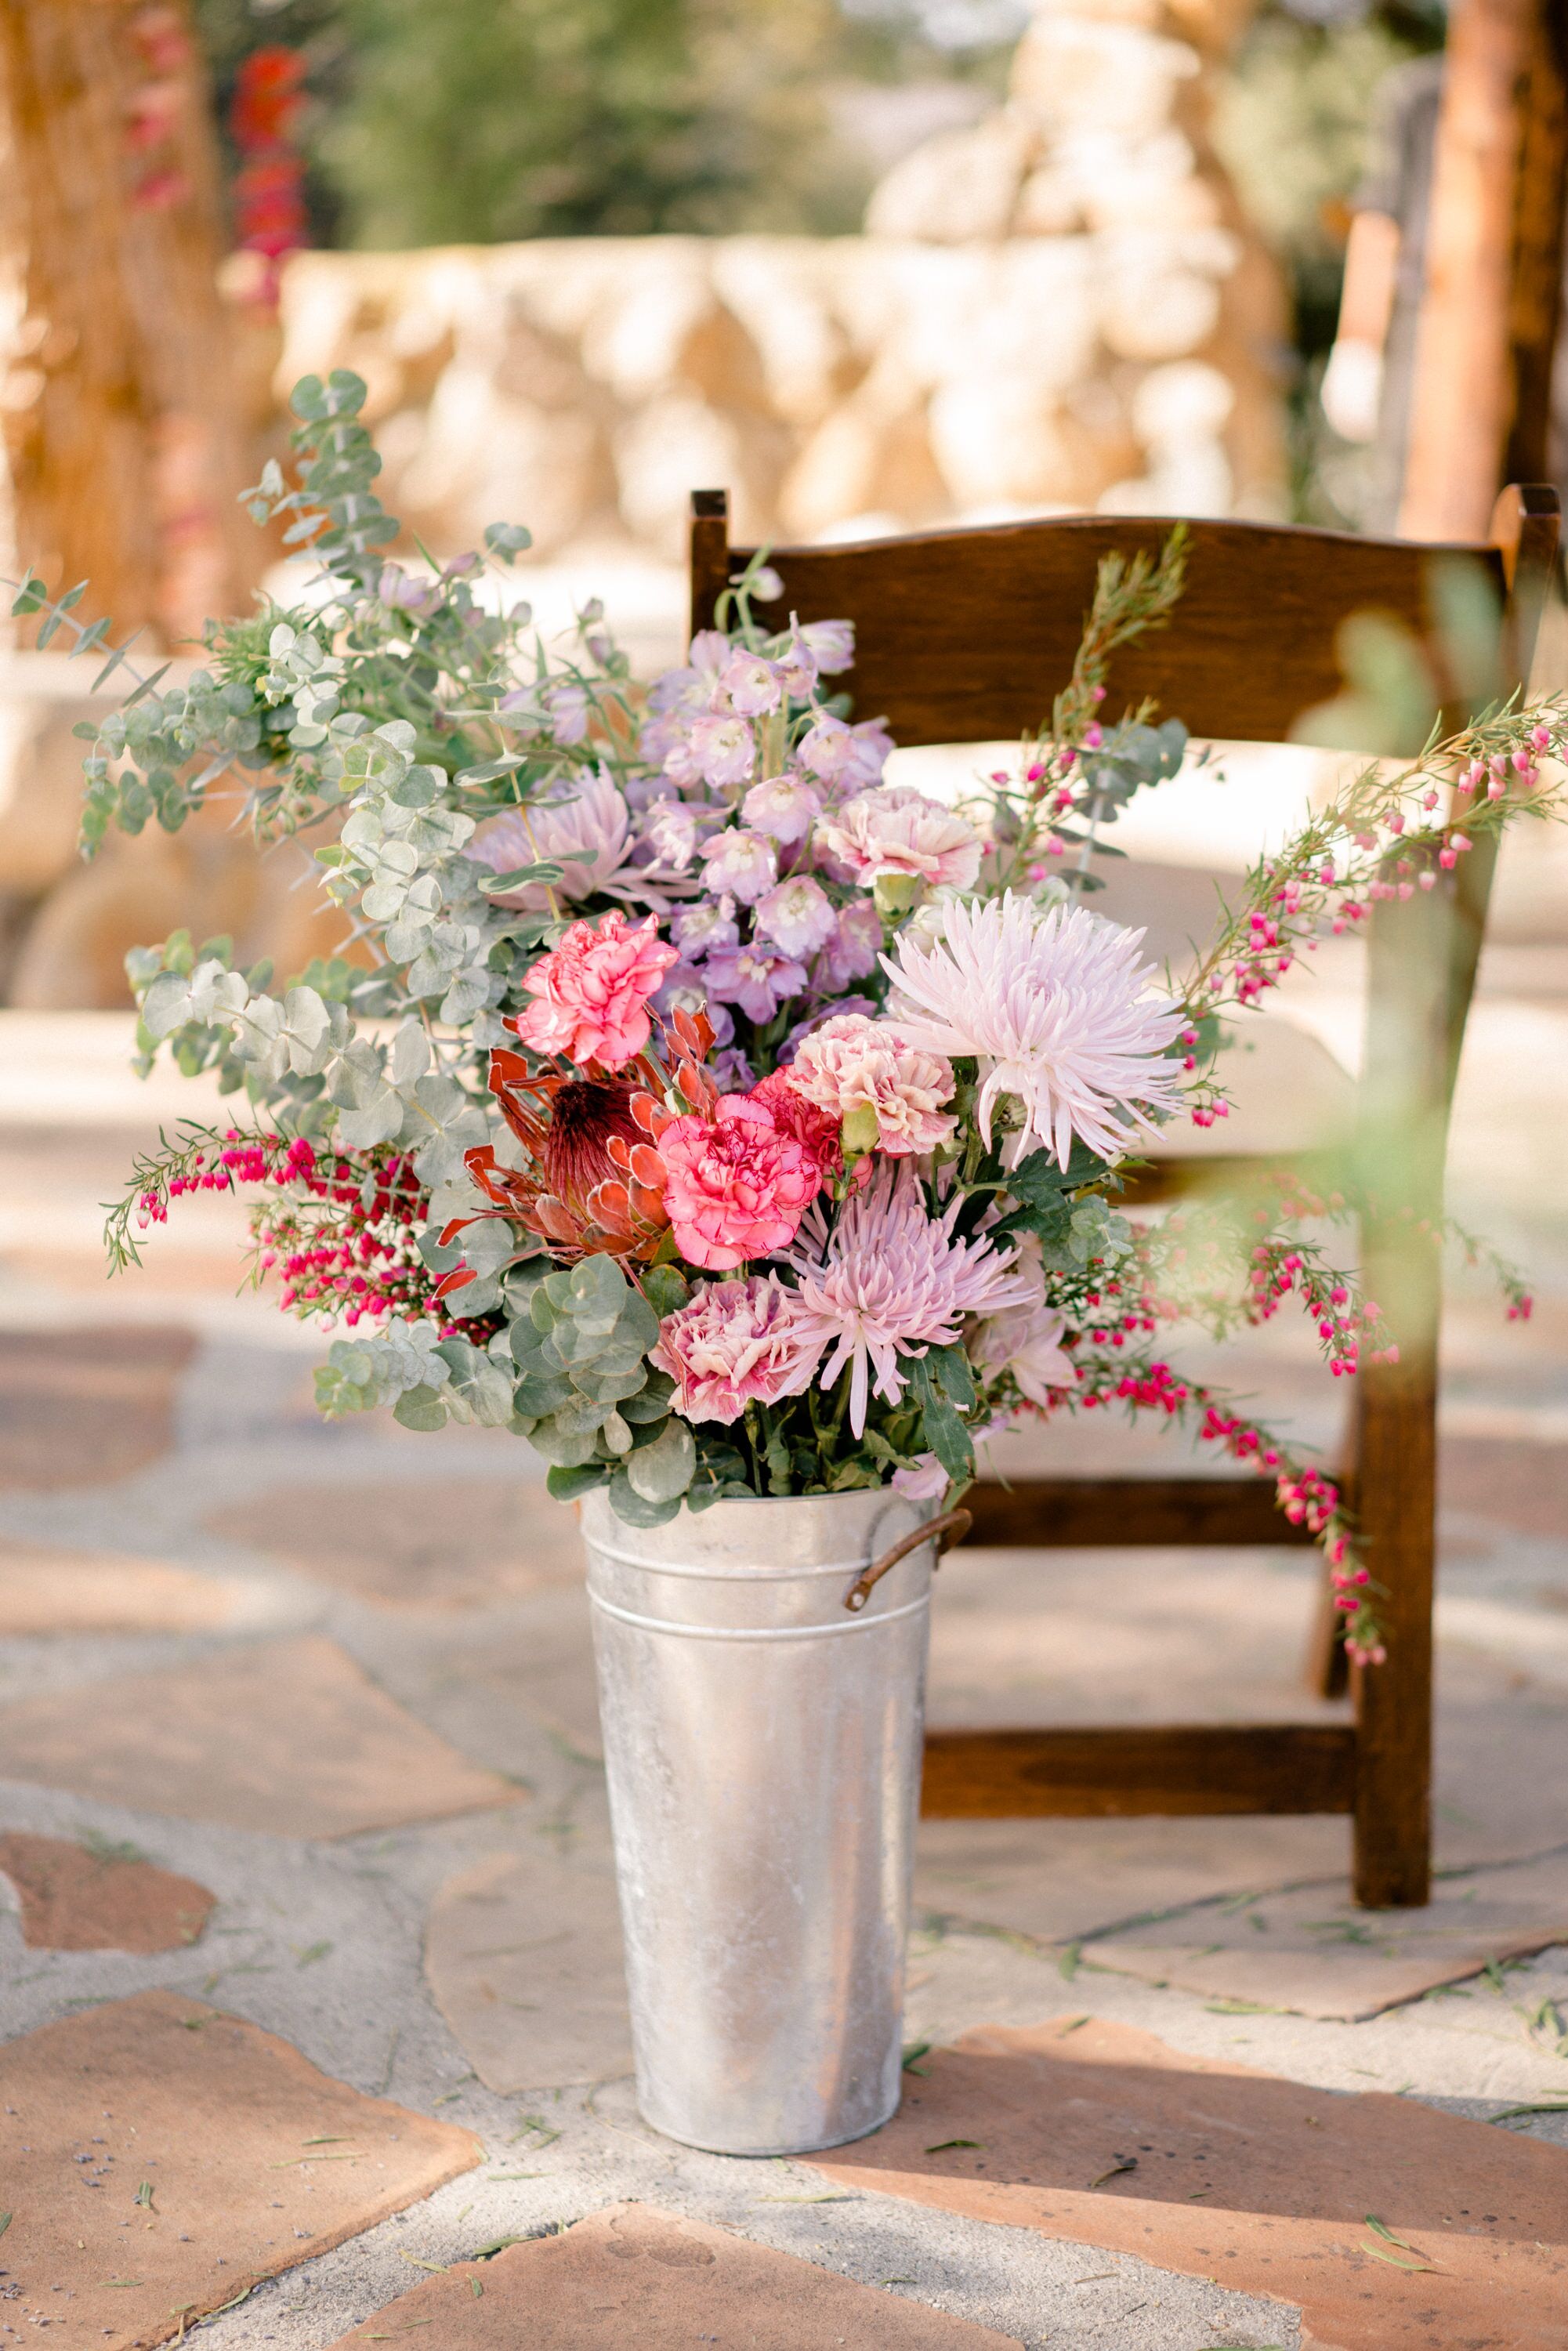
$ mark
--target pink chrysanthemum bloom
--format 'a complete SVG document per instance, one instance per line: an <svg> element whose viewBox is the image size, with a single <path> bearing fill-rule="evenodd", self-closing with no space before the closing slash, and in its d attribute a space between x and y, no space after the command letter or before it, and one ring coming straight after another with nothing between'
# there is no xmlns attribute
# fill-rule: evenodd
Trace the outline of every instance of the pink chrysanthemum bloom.
<svg viewBox="0 0 1568 2351"><path fill-rule="evenodd" d="M751 1400L768 1404L803 1393L816 1370L825 1342L811 1318L802 1312L797 1294L772 1274L695 1285L689 1303L665 1317L649 1360L674 1381L674 1408L688 1420L733 1424Z"/></svg>
<svg viewBox="0 0 1568 2351"><path fill-rule="evenodd" d="M946 1059L913 1043L892 1025L850 1012L828 1019L803 1040L786 1075L791 1088L839 1122L854 1119L861 1129L873 1122L870 1134L845 1137L863 1149L877 1148L892 1157L931 1152L953 1133L956 1121L939 1108L953 1096L955 1074Z"/></svg>
<svg viewBox="0 0 1568 2351"><path fill-rule="evenodd" d="M845 1204L830 1236L819 1209L802 1228L808 1247L790 1253L787 1260L800 1275L800 1298L833 1346L820 1384L830 1388L848 1365L851 1370L850 1422L855 1436L863 1434L873 1371L876 1395L894 1404L904 1390L897 1359L956 1341L965 1314L992 1315L1027 1302L1033 1293L1028 1280L1015 1273L1013 1252L1000 1254L984 1236L960 1240L952 1230L964 1201L960 1195L938 1220L927 1216L920 1186L908 1164L881 1166L870 1185Z"/></svg>
<svg viewBox="0 0 1568 2351"><path fill-rule="evenodd" d="M569 797L501 813L480 823L461 853L495 872L513 872L547 859L560 862L563 869L557 894L570 901L595 893L623 894L636 886L628 867L633 844L630 810L608 772L601 768L578 781ZM536 883L491 895L493 904L538 911L549 904L549 890Z"/></svg>
<svg viewBox="0 0 1568 2351"><path fill-rule="evenodd" d="M962 890L971 888L978 874L983 844L974 827L959 813L909 788L889 786L861 793L819 822L814 836L816 845L855 882L868 888L882 875L914 878L932 886L945 885Z"/></svg>
<svg viewBox="0 0 1568 2351"><path fill-rule="evenodd" d="M970 1357L981 1377L988 1380L1010 1370L1021 1394L1038 1405L1048 1405L1052 1392L1072 1388L1076 1375L1071 1359L1061 1347L1066 1322L1061 1312L1039 1301L990 1317L981 1322L967 1344Z"/></svg>
<svg viewBox="0 0 1568 2351"><path fill-rule="evenodd" d="M978 1124L988 1145L998 1097L1009 1094L1023 1106L1023 1125L1012 1149L1012 1165L1038 1144L1067 1165L1075 1134L1101 1158L1111 1159L1153 1133L1148 1113L1173 1110L1180 1101L1180 1071L1164 1051L1178 1033L1186 1015L1151 990L1155 967L1137 956L1143 936L1077 905L1040 911L1033 902L1009 892L1002 900L977 904L955 900L946 910L943 940L926 949L901 935L895 956L882 958L898 993L890 1008L910 1038L950 1057L975 1056L981 1067Z"/></svg>
<svg viewBox="0 0 1568 2351"><path fill-rule="evenodd" d="M585 921L573 924L555 948L533 966L525 983L534 1000L516 1018L516 1032L526 1045L542 1055L563 1054L580 1068L594 1062L609 1070L619 1069L646 1048L653 1029L646 1002L678 959L677 950L658 938L653 916L635 927L618 910L605 914L597 925Z"/></svg>
<svg viewBox="0 0 1568 2351"><path fill-rule="evenodd" d="M804 1213L821 1187L822 1167L816 1155L779 1123L768 1101L750 1095L722 1095L712 1121L691 1113L676 1119L660 1134L659 1147L666 1172L666 1206L677 1246L687 1261L706 1270L724 1271L781 1249L793 1238Z"/></svg>

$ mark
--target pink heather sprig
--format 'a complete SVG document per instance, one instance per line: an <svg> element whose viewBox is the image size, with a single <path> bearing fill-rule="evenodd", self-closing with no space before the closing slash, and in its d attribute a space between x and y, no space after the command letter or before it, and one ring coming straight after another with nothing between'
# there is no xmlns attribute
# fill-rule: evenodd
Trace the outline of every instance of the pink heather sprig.
<svg viewBox="0 0 1568 2351"><path fill-rule="evenodd" d="M1322 926L1339 935L1364 921L1373 904L1428 891L1483 837L1495 836L1523 809L1539 816L1562 816L1565 797L1563 782L1542 775L1542 761L1562 762L1568 752L1568 701L1555 696L1522 708L1509 705L1427 748L1418 759L1387 778L1376 763L1365 767L1329 807L1306 823L1284 850L1252 868L1240 901L1187 983L1186 1003L1194 1024L1229 1005L1245 1009L1280 984L1301 953L1314 951ZM1196 1079L1194 1121L1207 1125L1221 1112L1212 1080L1205 1074Z"/></svg>
<svg viewBox="0 0 1568 2351"><path fill-rule="evenodd" d="M138 1164L132 1192L110 1220L109 1238L113 1267L141 1262L135 1234L167 1222L170 1202L193 1194L262 1186L268 1195L252 1205L251 1224L256 1280L277 1276L282 1311L355 1324L387 1314L431 1315L451 1329L449 1311L435 1305L437 1279L418 1253L417 1238L428 1217L429 1196L405 1155L383 1149L354 1153L278 1134L187 1129L182 1143ZM471 1332L483 1318L473 1318L464 1327Z"/></svg>
<svg viewBox="0 0 1568 2351"><path fill-rule="evenodd" d="M1198 1439L1274 1481L1276 1503L1289 1522L1305 1525L1323 1547L1348 1656L1361 1666L1383 1664L1386 1654L1375 1610L1375 1585L1369 1571L1354 1554L1352 1523L1336 1482L1312 1465L1300 1459L1264 1423L1238 1412L1224 1393L1181 1376L1166 1362L1149 1357L1120 1364L1088 1355L1077 1364L1077 1387L1062 1396L1066 1408L1086 1410L1124 1405L1131 1416L1151 1411L1194 1430Z"/></svg>

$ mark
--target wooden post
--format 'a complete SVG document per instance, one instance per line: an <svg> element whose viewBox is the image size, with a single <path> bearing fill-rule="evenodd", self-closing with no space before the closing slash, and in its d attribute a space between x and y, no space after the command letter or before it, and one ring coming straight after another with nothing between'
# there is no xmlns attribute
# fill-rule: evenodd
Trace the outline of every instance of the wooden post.
<svg viewBox="0 0 1568 2351"><path fill-rule="evenodd" d="M691 493L689 530L690 634L713 627L716 602L727 587L729 575L728 494L724 490L701 490Z"/></svg>
<svg viewBox="0 0 1568 2351"><path fill-rule="evenodd" d="M1363 1226L1363 1280L1398 1341L1397 1364L1364 1364L1356 1381L1356 1496L1360 1530L1388 1637L1386 1660L1353 1677L1358 1730L1354 1844L1354 1898L1368 1907L1416 1906L1429 1900L1435 1511L1441 1270L1437 1234L1449 1114L1498 854L1496 840L1482 840L1431 893L1377 904L1371 928L1361 1179L1380 1206ZM1490 536L1501 551L1507 593L1502 640L1505 686L1528 680L1541 618L1554 578L1560 520L1556 491L1531 486L1508 488L1493 506Z"/></svg>
<svg viewBox="0 0 1568 2351"><path fill-rule="evenodd" d="M215 276L223 243L214 137L185 0L0 0L0 89L7 136L5 224L24 313L5 381L4 421L17 554L57 589L86 575L92 582L83 612L111 612L118 626L149 626L168 640L194 631L208 611L234 610L246 589L246 549L235 498L246 477L230 384L228 331Z"/></svg>
<svg viewBox="0 0 1568 2351"><path fill-rule="evenodd" d="M1521 105L1523 127L1516 209L1508 329L1512 399L1500 480L1514 483L1544 483L1552 478L1550 460L1552 375L1563 311L1565 220L1568 210L1568 12L1560 0L1539 0L1531 34Z"/></svg>
<svg viewBox="0 0 1568 2351"><path fill-rule="evenodd" d="M1427 245L1427 278L1418 332L1409 449L1400 522L1401 534L1418 538L1480 539L1503 481L1544 477L1552 363L1561 310L1564 205L1568 201L1568 34L1562 0L1457 0L1451 12Z"/></svg>
<svg viewBox="0 0 1568 2351"><path fill-rule="evenodd" d="M1396 1364L1363 1363L1355 1385L1359 1536L1387 1638L1385 1661L1353 1673L1358 1733L1354 1883L1356 1901L1371 1907L1421 1905L1429 1900L1432 1652L1437 1371L1440 1274L1436 1224L1441 1203L1448 1053L1449 889L1376 905L1369 942L1367 1049L1362 1094L1368 1109L1358 1145L1360 1183L1379 1205L1362 1223L1362 1280L1399 1353Z"/></svg>

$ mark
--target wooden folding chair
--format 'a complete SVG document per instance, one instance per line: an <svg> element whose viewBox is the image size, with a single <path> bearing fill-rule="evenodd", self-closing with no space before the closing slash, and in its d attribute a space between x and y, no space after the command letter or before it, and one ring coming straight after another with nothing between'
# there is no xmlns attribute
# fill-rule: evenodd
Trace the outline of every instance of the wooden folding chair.
<svg viewBox="0 0 1568 2351"><path fill-rule="evenodd" d="M1355 1897L1370 1907L1427 1902L1439 1258L1426 1220L1439 1207L1448 1119L1496 859L1483 841L1432 893L1378 903L1369 924L1368 1033L1358 1123L1379 1165L1378 1216L1364 1219L1360 1248L1366 1281L1399 1336L1399 1361L1358 1374L1347 1482L1388 1639L1385 1664L1353 1674L1353 1722L932 1731L926 1743L923 1809L936 1817L1352 1813ZM1525 679L1556 559L1560 512L1554 490L1530 486L1502 493L1489 545L1437 547L1247 522L1193 523L1186 590L1168 627L1124 649L1112 673L1115 709L1150 695L1202 738L1282 742L1301 713L1341 690L1335 633L1349 616L1373 609L1399 619L1436 649L1430 592L1434 565L1460 555L1482 566L1504 602L1506 674ZM841 545L771 549L784 593L768 612L853 621L858 652L846 683L861 716L883 716L902 746L1014 738L1037 727L1069 671L1102 555L1159 547L1168 522L1075 517ZM975 1542L1042 1547L1291 1544L1311 1539L1280 1517L1262 1479L1103 1479L983 1483L972 1491ZM752 550L730 549L725 492L693 496L690 612L694 631L712 625L716 601ZM1319 1687L1331 1692L1337 1644L1319 1640Z"/></svg>

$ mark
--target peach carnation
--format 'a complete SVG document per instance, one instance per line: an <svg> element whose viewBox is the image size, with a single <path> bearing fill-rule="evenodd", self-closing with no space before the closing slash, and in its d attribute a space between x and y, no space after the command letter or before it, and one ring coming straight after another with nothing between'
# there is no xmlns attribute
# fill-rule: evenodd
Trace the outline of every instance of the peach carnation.
<svg viewBox="0 0 1568 2351"><path fill-rule="evenodd" d="M724 1271L782 1248L792 1238L808 1207L821 1188L824 1169L816 1151L788 1130L766 1099L734 1093L721 1096L712 1119L690 1114L674 1119L660 1134L659 1146L666 1172L666 1207L676 1243L686 1260L706 1270Z"/></svg>
<svg viewBox="0 0 1568 2351"><path fill-rule="evenodd" d="M895 1028L857 1013L831 1018L804 1040L784 1077L791 1089L838 1122L854 1121L848 1142L862 1149L877 1148L893 1157L922 1154L934 1149L953 1133L956 1119L939 1111L954 1092L954 1073L947 1060L912 1043Z"/></svg>
<svg viewBox="0 0 1568 2351"><path fill-rule="evenodd" d="M679 956L675 948L659 939L653 917L633 927L619 911L612 911L596 925L584 920L571 925L557 946L528 971L525 986L535 999L516 1018L516 1032L528 1048L543 1055L563 1054L580 1068L594 1062L609 1070L620 1069L645 1049L653 1029L646 1004Z"/></svg>
<svg viewBox="0 0 1568 2351"><path fill-rule="evenodd" d="M664 1318L650 1361L675 1381L674 1409L688 1420L734 1423L752 1400L767 1404L805 1392L821 1359L826 1336L800 1306L797 1294L772 1274L695 1285L690 1302Z"/></svg>
<svg viewBox="0 0 1568 2351"><path fill-rule="evenodd" d="M981 837L963 816L913 789L887 785L862 793L818 822L814 837L817 846L855 882L868 888L882 874L913 878L932 885L969 890L977 877L982 852Z"/></svg>

